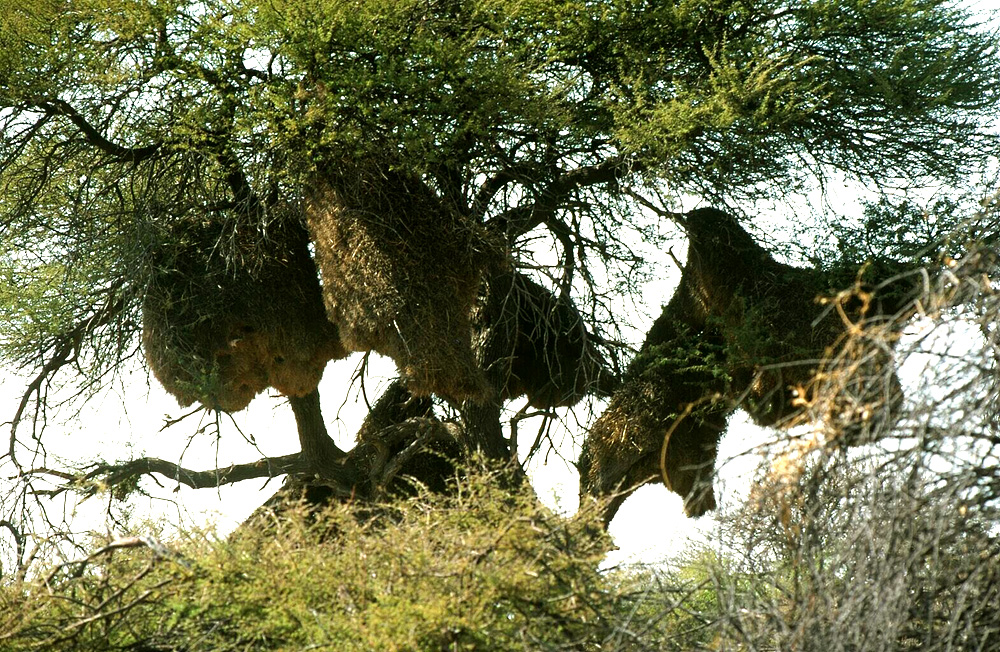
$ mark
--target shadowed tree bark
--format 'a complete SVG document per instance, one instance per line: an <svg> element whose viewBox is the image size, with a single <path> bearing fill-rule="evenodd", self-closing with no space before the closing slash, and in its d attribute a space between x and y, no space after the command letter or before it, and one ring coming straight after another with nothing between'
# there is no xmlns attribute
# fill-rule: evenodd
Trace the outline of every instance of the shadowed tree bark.
<svg viewBox="0 0 1000 652"><path fill-rule="evenodd" d="M347 454L339 448L328 434L320 406L320 396L317 388L302 398L288 397L294 414L303 458L315 472L320 473L326 468L342 460Z"/></svg>

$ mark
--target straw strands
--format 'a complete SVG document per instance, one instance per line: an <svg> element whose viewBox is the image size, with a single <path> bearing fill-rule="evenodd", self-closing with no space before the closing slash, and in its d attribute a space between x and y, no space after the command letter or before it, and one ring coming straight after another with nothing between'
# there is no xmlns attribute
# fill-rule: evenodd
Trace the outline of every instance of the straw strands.
<svg viewBox="0 0 1000 652"><path fill-rule="evenodd" d="M473 355L470 316L485 266L499 259L480 227L461 216L420 179L375 163L367 165L355 165L334 171L316 180L310 192L306 211L323 283L323 295L329 319L338 325L342 341L349 350L377 352L394 359L411 392L420 397L432 393L457 401L484 399L492 393Z"/></svg>
<svg viewBox="0 0 1000 652"><path fill-rule="evenodd" d="M616 381L597 345L597 340L588 330L580 314L569 297L556 295L521 273L505 271L491 276L485 296L476 308L475 316L480 354L486 367L500 389L502 401L526 395L531 406L541 409L574 405L587 394L606 396L614 389Z"/></svg>
<svg viewBox="0 0 1000 652"><path fill-rule="evenodd" d="M287 396L302 397L316 389L327 362L347 356L334 325L326 319L315 266L309 254L307 233L292 215L282 223L276 221L268 232L211 221L183 220L166 227L163 241L174 245L156 252L143 302L143 341L148 363L156 378L183 406L198 401L208 407L229 411L242 410L258 393L270 386Z"/></svg>

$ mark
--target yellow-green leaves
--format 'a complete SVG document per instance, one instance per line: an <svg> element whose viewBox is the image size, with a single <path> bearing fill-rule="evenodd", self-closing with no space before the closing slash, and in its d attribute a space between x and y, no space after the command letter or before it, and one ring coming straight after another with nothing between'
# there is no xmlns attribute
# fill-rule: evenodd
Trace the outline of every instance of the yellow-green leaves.
<svg viewBox="0 0 1000 652"><path fill-rule="evenodd" d="M171 554L158 556L141 547L95 557L86 572L74 575L75 567L53 572L48 589L23 594L21 586L0 587L0 642L9 650L27 650L42 641L66 650L121 649L133 645L174 647L197 641L204 649L266 651L307 649L412 651L479 650L486 652L565 648L595 650L625 627L642 635L626 635L654 646L664 633L656 610L636 616L632 582L620 584L597 569L609 542L587 515L565 520L540 506L529 491L509 491L487 478L464 479L450 498L425 494L416 499L382 506L374 520L344 504L312 514L303 506L287 505L281 513L261 520L264 530L246 529L227 541L196 532L163 542ZM14 619L1 607L22 599Z"/></svg>

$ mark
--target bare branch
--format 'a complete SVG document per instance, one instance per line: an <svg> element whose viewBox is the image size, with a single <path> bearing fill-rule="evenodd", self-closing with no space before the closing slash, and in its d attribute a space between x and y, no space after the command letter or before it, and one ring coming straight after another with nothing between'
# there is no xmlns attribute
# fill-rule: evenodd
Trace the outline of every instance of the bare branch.
<svg viewBox="0 0 1000 652"><path fill-rule="evenodd" d="M18 426L23 418L28 403L32 395L40 395L42 385L63 367L76 361L77 354L85 336L108 324L125 309L125 298L115 296L118 285L108 290L108 302L86 319L79 322L69 331L59 337L53 346L55 350L51 358L43 365L41 370L29 384L23 393L14 416L10 422L10 435L7 453L0 457L9 457L16 462L15 455L16 435Z"/></svg>
<svg viewBox="0 0 1000 652"><path fill-rule="evenodd" d="M537 226L553 219L558 210L564 206L573 193L583 188L617 181L626 175L641 172L643 168L642 164L627 158L617 157L598 164L574 169L561 174L541 190L533 203L518 206L502 213L488 222L492 228L508 233L515 237L528 232ZM498 174L498 179L495 183L508 183L514 179L506 180L500 179ZM491 189L484 184L485 192L490 193ZM482 198L477 196L477 203Z"/></svg>
<svg viewBox="0 0 1000 652"><path fill-rule="evenodd" d="M192 470L159 458L141 458L117 464L103 463L93 464L85 473L76 475L53 469L42 467L27 470L19 477L36 476L52 476L68 482L51 492L55 494L72 489L83 489L86 496L94 495L100 487L114 487L146 475L159 475L191 488L214 488L254 478L272 478L287 474L305 473L309 466L299 453L276 457L266 457L250 463L236 464L227 467L201 471ZM328 470L334 475L329 480L336 480L338 471L336 467Z"/></svg>
<svg viewBox="0 0 1000 652"><path fill-rule="evenodd" d="M158 143L138 148L130 148L119 145L110 141L92 125L73 107L66 101L59 99L47 99L37 103L38 108L42 109L47 115L59 115L67 117L83 134L89 143L106 153L125 162L138 163L150 158L160 150L162 144Z"/></svg>
<svg viewBox="0 0 1000 652"><path fill-rule="evenodd" d="M396 426L392 437L397 440L404 439L412 440L405 448L393 457L381 472L381 477L378 484L383 487L389 486L406 464L435 441L458 441L461 435L459 425L452 423L445 423L432 418L412 418L407 421Z"/></svg>

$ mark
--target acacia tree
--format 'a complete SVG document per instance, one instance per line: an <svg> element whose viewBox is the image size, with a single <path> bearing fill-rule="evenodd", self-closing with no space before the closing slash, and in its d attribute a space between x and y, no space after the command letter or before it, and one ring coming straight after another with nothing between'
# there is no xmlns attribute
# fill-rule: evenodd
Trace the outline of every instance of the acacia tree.
<svg viewBox="0 0 1000 652"><path fill-rule="evenodd" d="M660 469L694 514L713 507L703 482L727 415L748 396L760 421L775 425L791 410L786 380L767 371L822 352L835 338L827 324L816 329L813 296L851 285L866 261L874 284L930 261L949 224L914 232L889 211L876 212L861 229L846 218L833 224L845 246L805 270L777 261L783 243L760 244L760 203L797 197L846 176L876 192L961 184L997 153L990 126L1000 84L995 38L970 12L947 1L677 2L548 0L179 2L88 0L25 3L0 3L0 191L4 361L32 377L11 423L7 462L44 443L47 387L73 379L84 399L139 355L179 402L239 411L268 386L290 398L303 454L217 470L191 470L151 458L90 468L83 476L129 487L142 474L162 474L198 488L283 473L312 478L335 495L378 498L402 474L442 485L449 468L440 458L478 452L501 463L517 456L501 423L501 408L520 397L546 412L590 394L613 401L582 459L584 491L604 495L647 481ZM352 351L376 351L396 361L401 377L374 405L352 451L341 451L326 434L316 386L327 363ZM633 244L655 241L654 226L665 217L678 225L693 241L682 286L635 357L619 307L647 263ZM786 283L796 287L794 306L783 300ZM819 222L802 224L805 232L828 232ZM880 249L889 225L897 237ZM887 314L906 304L887 299ZM721 210L683 212L696 204Z"/></svg>

